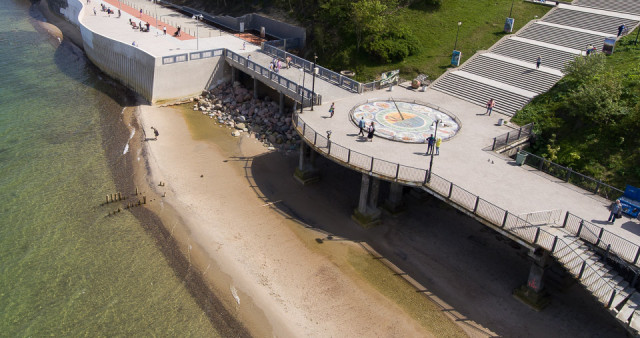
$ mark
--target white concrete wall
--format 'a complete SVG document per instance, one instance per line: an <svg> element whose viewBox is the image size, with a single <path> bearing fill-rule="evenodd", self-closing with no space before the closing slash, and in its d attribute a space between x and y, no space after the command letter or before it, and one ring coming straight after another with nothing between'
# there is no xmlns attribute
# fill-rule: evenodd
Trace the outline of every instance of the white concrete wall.
<svg viewBox="0 0 640 338"><path fill-rule="evenodd" d="M202 90L214 87L225 81L229 80L231 76L230 66L225 61L223 56L219 56L197 60L193 60L162 65L162 58L156 59L155 72L155 80L153 86L153 101L157 101L180 98L200 94Z"/></svg>
<svg viewBox="0 0 640 338"><path fill-rule="evenodd" d="M85 53L92 62L105 73L122 83L142 96L150 102L180 98L199 94L204 89L216 86L221 82L230 78L230 68L224 61L224 57L217 57L166 64L162 64L162 57L155 57L141 49L124 42L111 39L92 30L83 23L83 18L88 8L84 6L84 0L67 0L68 7L61 10L61 14L65 16L68 20L78 26L82 36Z"/></svg>

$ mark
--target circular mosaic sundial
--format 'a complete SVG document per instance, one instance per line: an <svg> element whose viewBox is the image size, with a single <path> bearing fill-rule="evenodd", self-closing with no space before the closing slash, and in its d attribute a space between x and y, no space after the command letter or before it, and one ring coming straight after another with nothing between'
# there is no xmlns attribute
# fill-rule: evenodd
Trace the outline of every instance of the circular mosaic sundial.
<svg viewBox="0 0 640 338"><path fill-rule="evenodd" d="M375 135L381 137L397 141L412 143L424 143L426 138L435 132L435 121L440 120L438 127L437 136L445 140L452 138L460 130L460 124L451 114L447 113L423 103L413 101L393 100L389 100L374 100L354 107L351 112L351 119L357 125L362 117L368 126L372 121L375 122Z"/></svg>

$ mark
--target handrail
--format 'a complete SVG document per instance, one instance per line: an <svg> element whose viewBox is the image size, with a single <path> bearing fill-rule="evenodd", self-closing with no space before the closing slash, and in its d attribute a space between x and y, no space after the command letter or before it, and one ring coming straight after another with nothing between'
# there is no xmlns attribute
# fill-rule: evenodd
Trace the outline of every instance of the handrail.
<svg viewBox="0 0 640 338"><path fill-rule="evenodd" d="M541 171L568 182L593 193L613 200L623 195L624 194L623 190L619 189L594 178L585 175L577 172L572 169L550 161L542 157L523 150L519 151L526 155L524 164L526 164Z"/></svg>
<svg viewBox="0 0 640 338"><path fill-rule="evenodd" d="M532 122L521 127L516 130L511 131L493 138L491 149L493 152L498 148L514 143L522 139L531 137L533 135L533 131L534 123Z"/></svg>
<svg viewBox="0 0 640 338"><path fill-rule="evenodd" d="M317 76L337 86L355 93L362 93L362 84L350 78L320 66L316 64L317 72ZM305 72L312 73L313 63L309 61L275 47L268 43L262 43L262 49L264 53L283 59L290 58L293 65L302 68Z"/></svg>
<svg viewBox="0 0 640 338"><path fill-rule="evenodd" d="M246 58L232 51L227 49L225 54L227 59L240 65L252 71L262 78L267 78L299 96L301 97L301 101L307 100L310 102L312 98L316 104L320 104L321 100L321 96L302 86Z"/></svg>
<svg viewBox="0 0 640 338"><path fill-rule="evenodd" d="M294 113L292 121L294 128L301 136L305 140L320 153L339 164L357 169L366 173L389 181L402 183L406 185L418 186L431 191L461 210L469 212L474 216L528 243L544 248L560 259L560 250L566 248L576 256L571 261L578 257L581 270L577 273L567 266L568 270L580 279L585 276L591 279L595 276L603 282L602 286L597 290L593 290L594 294L603 293L597 297L604 303L612 300L615 295L615 287L596 270L592 269L588 262L572 249L570 245L562 238L554 235L539 226L535 226L520 217L505 210L495 205L435 174L428 175L428 170L419 168L405 166L380 159L357 152L333 142L328 138L317 132L300 119L298 113ZM585 271L592 272L585 275Z"/></svg>
<svg viewBox="0 0 640 338"><path fill-rule="evenodd" d="M623 264L636 273L640 273L640 246L607 230L581 218L569 212L567 212L562 226L565 230L586 242L592 245L608 252L608 254L614 256Z"/></svg>

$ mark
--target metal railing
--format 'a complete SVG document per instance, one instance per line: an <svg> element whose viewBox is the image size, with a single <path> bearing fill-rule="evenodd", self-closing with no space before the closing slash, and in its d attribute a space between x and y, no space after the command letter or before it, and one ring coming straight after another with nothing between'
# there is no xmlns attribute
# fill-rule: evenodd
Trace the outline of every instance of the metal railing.
<svg viewBox="0 0 640 338"><path fill-rule="evenodd" d="M511 131L505 134L503 134L494 138L493 139L491 150L494 151L498 149L521 140L530 138L533 132L534 123L530 123L519 128Z"/></svg>
<svg viewBox="0 0 640 338"><path fill-rule="evenodd" d="M225 56L228 61L236 63L253 72L257 76L261 78L265 78L285 88L289 91L300 97L303 104L310 105L311 101L309 101L313 98L315 104L321 104L321 96L302 86L250 60L230 50L226 50Z"/></svg>
<svg viewBox="0 0 640 338"><path fill-rule="evenodd" d="M286 39L273 40L264 42L264 44L273 47L280 49L280 48L285 51L289 49L300 48L302 44L302 39L298 38L284 38Z"/></svg>
<svg viewBox="0 0 640 338"><path fill-rule="evenodd" d="M576 172L570 168L557 164L537 155L521 150L521 152L527 155L524 164L525 164L579 187L583 189L611 200L614 200L624 194L623 190L614 187L594 178Z"/></svg>
<svg viewBox="0 0 640 338"><path fill-rule="evenodd" d="M337 86L354 93L361 93L361 84L357 81L345 76L320 66L316 64L317 72L316 76L325 80ZM309 61L287 52L267 43L263 43L262 48L263 52L281 59L291 58L291 65L304 69L305 72L312 73L313 63Z"/></svg>
<svg viewBox="0 0 640 338"><path fill-rule="evenodd" d="M476 218L502 230L517 238L535 246L545 249L564 264L568 271L582 281L588 289L597 282L598 288L590 291L604 304L610 303L616 295L615 287L598 270L591 267L589 262L572 249L572 242L568 242L565 238L556 236L538 226L533 225L517 215L513 214L433 173L429 177L428 170L394 163L363 154L333 142L328 138L317 132L300 119L298 114L294 113L292 122L297 132L317 151L328 158L342 165L359 170L373 176L390 181L423 188L430 191L460 210L468 212Z"/></svg>
<svg viewBox="0 0 640 338"><path fill-rule="evenodd" d="M555 209L553 210L549 210L533 212L528 213L519 215L528 222L537 225L552 224L556 224L561 220L562 214L562 209Z"/></svg>

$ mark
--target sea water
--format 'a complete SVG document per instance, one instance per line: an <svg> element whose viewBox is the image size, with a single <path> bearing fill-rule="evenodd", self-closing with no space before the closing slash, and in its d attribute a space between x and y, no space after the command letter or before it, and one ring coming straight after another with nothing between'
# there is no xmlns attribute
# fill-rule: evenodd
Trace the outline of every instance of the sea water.
<svg viewBox="0 0 640 338"><path fill-rule="evenodd" d="M109 137L104 128L118 119L113 117L122 113L122 102L117 99L122 94L93 67L78 48L36 31L29 20L30 2L21 0L2 0L0 6L0 336L217 336L215 325L172 268L156 242L133 215L125 211L108 218L108 207L101 206L107 193L115 192L116 188L104 145ZM120 153L125 153L128 135L122 137Z"/></svg>

